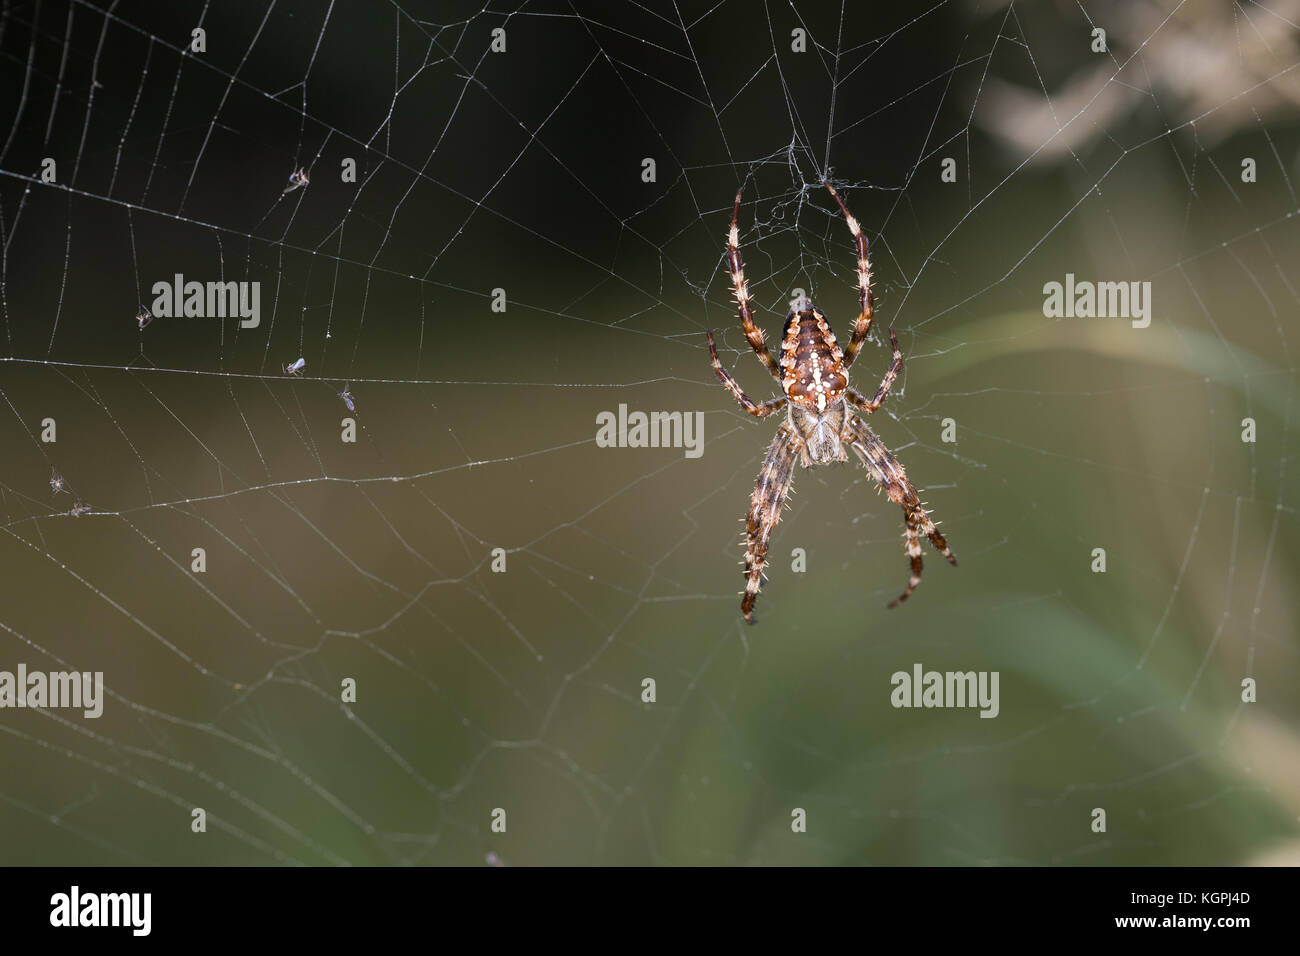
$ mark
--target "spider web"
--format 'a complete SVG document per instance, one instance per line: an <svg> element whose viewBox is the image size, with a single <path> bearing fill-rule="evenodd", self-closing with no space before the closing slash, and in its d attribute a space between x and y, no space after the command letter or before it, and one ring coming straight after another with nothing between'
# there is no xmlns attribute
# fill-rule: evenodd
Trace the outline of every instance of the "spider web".
<svg viewBox="0 0 1300 956"><path fill-rule="evenodd" d="M396 3L134 4L0 2L0 582L0 669L103 671L104 716L51 708L0 710L0 826L7 863L1224 863L1297 858L1297 662L1295 428L1300 1L871 4L689 3ZM796 287L809 292L844 338L856 309L853 250L822 180L834 182L871 241L877 313L853 382L870 395L889 362L884 330L897 330L907 366L872 426L906 466L962 562L954 572L927 549L924 583L903 609L885 610L907 580L899 514L856 463L798 471L751 629L739 622L738 531L773 424L746 417L710 374L703 332L714 329L723 362L757 401L775 394L741 334L721 249L736 187L748 284L770 341ZM915 665L1001 674L1000 712L894 709L890 676ZM1070 273L1082 280L1151 282L1152 320L1045 317L1043 286ZM200 282L260 283L260 321L139 315L175 274ZM703 413L705 450L597 446L597 416L620 409Z"/></svg>

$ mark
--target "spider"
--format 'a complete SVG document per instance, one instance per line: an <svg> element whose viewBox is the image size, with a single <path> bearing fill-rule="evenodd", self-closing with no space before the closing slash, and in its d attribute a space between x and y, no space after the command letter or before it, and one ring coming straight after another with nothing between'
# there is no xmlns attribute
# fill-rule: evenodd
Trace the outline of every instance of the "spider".
<svg viewBox="0 0 1300 956"><path fill-rule="evenodd" d="M309 185L310 182L309 177L304 168L300 168L291 174L288 185L283 191L282 195L285 195L294 190Z"/></svg>
<svg viewBox="0 0 1300 956"><path fill-rule="evenodd" d="M922 570L920 537L922 533L953 566L957 561L925 509L900 463L866 424L849 409L873 414L881 405L904 364L893 328L889 329L894 358L873 398L869 399L849 385L848 374L870 331L874 306L867 243L859 225L829 182L825 184L844 216L856 247L860 309L847 348L840 348L824 314L803 294L791 300L777 361L768 351L762 330L756 327L738 246L738 220L742 190L737 191L727 243L727 256L740 318L749 345L781 387L784 395L760 404L753 402L720 363L711 331L707 335L712 367L718 378L747 412L759 419L786 408L787 415L770 446L758 478L746 520L745 589L740 608L746 621L753 623L752 611L763 580L769 542L791 486L796 459L804 468L823 463L848 461L846 448L852 448L876 482L902 510L905 523L905 547L912 572L905 591L888 606L895 607L908 598L920 582Z"/></svg>

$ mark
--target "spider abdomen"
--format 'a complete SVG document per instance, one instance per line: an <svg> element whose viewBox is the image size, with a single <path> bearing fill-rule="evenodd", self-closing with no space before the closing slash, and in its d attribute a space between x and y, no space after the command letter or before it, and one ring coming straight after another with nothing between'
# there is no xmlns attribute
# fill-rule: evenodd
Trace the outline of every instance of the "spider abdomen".
<svg viewBox="0 0 1300 956"><path fill-rule="evenodd" d="M789 314L782 342L781 365L783 369L782 388L793 403L823 412L842 397L849 381L843 365L843 354L823 313L810 305L807 309Z"/></svg>

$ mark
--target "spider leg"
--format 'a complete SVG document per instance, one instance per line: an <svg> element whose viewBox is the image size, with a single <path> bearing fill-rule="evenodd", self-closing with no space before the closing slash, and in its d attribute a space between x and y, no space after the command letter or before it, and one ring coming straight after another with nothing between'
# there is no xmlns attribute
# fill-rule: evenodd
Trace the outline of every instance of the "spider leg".
<svg viewBox="0 0 1300 956"><path fill-rule="evenodd" d="M907 477L900 463L861 418L850 416L846 437L871 475L890 498L902 508L907 526L907 552L911 561L912 574L907 589L891 606L895 606L907 598L919 583L922 568L919 544L920 534L925 534L935 548L953 565L957 563L943 536L938 530L919 500L915 487Z"/></svg>
<svg viewBox="0 0 1300 956"><path fill-rule="evenodd" d="M854 240L858 257L858 279L860 306L860 313L854 324L850 341L844 351L843 366L847 369L852 365L860 351L870 330L874 308L874 300L871 288L871 268L869 260L867 241L857 221L849 212L844 203L830 184L825 182L826 187L842 211Z"/></svg>
<svg viewBox="0 0 1300 956"><path fill-rule="evenodd" d="M902 354L899 348L894 330L890 328L890 338L893 349L893 361L886 373L873 399L869 400L855 389L849 388L848 393L849 400L858 408L868 413L873 413L880 407L903 366Z"/></svg>
<svg viewBox="0 0 1300 956"><path fill-rule="evenodd" d="M777 363L768 350L765 344L763 331L756 326L743 269L743 264L739 250L738 217L743 188L737 192L728 237L727 257L735 294L738 304L739 315L749 345L777 381L781 381L781 373Z"/></svg>
<svg viewBox="0 0 1300 956"><path fill-rule="evenodd" d="M920 541L920 532L912 515L904 507L903 511L906 527L905 537L906 551L910 561L911 573L907 587L901 595L887 606L891 608L896 607L908 598L920 582L921 578L923 565Z"/></svg>
<svg viewBox="0 0 1300 956"><path fill-rule="evenodd" d="M761 585L771 533L778 521L792 481L794 466L797 459L801 440L791 427L783 425L778 431L770 447L753 492L751 507L746 519L747 548L745 558L745 573L747 582L741 606L742 613L747 623L753 623L752 611Z"/></svg>
<svg viewBox="0 0 1300 956"><path fill-rule="evenodd" d="M720 381L733 395L747 412L759 418L765 417L782 408L788 400L785 395L761 404L754 403L743 391L735 380L727 371L723 369L719 360L711 331L707 335L712 367Z"/></svg>

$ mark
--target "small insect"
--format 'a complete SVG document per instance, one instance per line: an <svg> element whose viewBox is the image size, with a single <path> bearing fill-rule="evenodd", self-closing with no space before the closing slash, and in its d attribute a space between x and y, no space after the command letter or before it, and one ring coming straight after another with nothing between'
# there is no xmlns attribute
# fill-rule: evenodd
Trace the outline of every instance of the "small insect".
<svg viewBox="0 0 1300 956"><path fill-rule="evenodd" d="M300 357L300 358L286 366L285 367L285 373L292 375L300 375L306 363L305 358Z"/></svg>
<svg viewBox="0 0 1300 956"><path fill-rule="evenodd" d="M66 514L77 517L90 512L92 510L91 506L78 497L72 507Z"/></svg>
<svg viewBox="0 0 1300 956"><path fill-rule="evenodd" d="M142 306L136 317L136 319L140 331L143 331L153 321L154 317L149 309Z"/></svg>
<svg viewBox="0 0 1300 956"><path fill-rule="evenodd" d="M349 411L355 411L354 399L350 391L350 382L338 395L342 400Z"/></svg>
<svg viewBox="0 0 1300 956"><path fill-rule="evenodd" d="M741 193L736 196L727 244L727 257L742 326L749 346L782 388L783 396L757 405L720 364L711 332L707 335L712 367L717 377L747 412L759 419L785 408L786 418L771 444L757 482L746 521L745 589L741 609L745 620L752 623L752 611L763 580L770 539L791 486L796 461L806 469L814 464L847 461L850 447L879 486L902 510L905 522L905 547L912 572L906 589L890 606L906 601L922 578L921 534L951 563L957 561L926 511L902 466L864 421L849 410L872 413L880 407L903 366L902 355L892 328L893 361L871 400L849 385L848 370L860 353L871 327L874 306L867 243L859 225L831 185L825 184L845 218L856 248L860 310L849 343L842 351L823 313L803 294L791 300L778 360L768 352L762 331L755 324L738 245L738 221Z"/></svg>
<svg viewBox="0 0 1300 956"><path fill-rule="evenodd" d="M282 196L301 187L306 187L310 181L305 169L301 167L291 174L288 186L283 190Z"/></svg>

